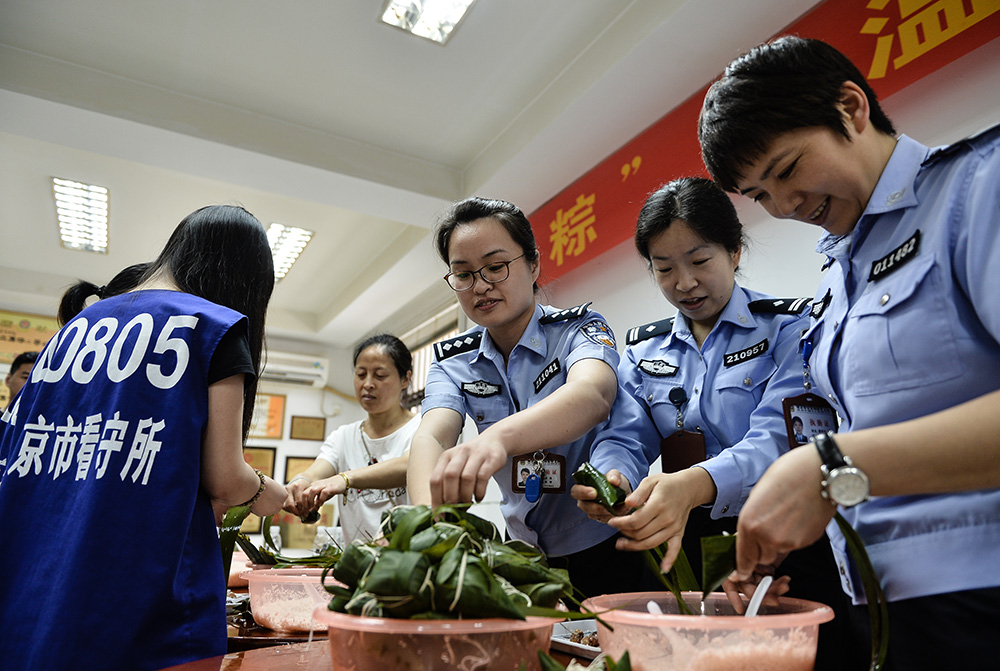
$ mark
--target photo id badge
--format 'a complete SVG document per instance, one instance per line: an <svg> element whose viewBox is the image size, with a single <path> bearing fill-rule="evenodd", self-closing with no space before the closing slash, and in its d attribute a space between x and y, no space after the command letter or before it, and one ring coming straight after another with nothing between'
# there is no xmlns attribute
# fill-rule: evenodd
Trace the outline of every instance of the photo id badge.
<svg viewBox="0 0 1000 671"><path fill-rule="evenodd" d="M785 398L782 402L787 434L790 448L794 448L807 443L817 434L832 431L836 432L839 424L835 411L831 405L818 395L807 392L798 396Z"/></svg>
<svg viewBox="0 0 1000 671"><path fill-rule="evenodd" d="M704 435L701 433L684 430L680 430L662 440L660 445L661 455L661 465L663 473L670 473L684 470L695 464L702 462L706 459L706 451Z"/></svg>
<svg viewBox="0 0 1000 671"><path fill-rule="evenodd" d="M536 460L533 454L521 455L513 459L512 474L512 491L516 493L525 494L529 501L537 500L538 495L549 493L561 493L565 491L565 456L543 452L544 457L540 460Z"/></svg>

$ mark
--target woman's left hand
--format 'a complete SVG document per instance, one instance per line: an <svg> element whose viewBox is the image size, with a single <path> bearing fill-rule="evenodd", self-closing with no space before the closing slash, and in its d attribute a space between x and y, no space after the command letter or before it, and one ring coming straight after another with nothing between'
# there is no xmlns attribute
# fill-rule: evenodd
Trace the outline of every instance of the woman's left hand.
<svg viewBox="0 0 1000 671"><path fill-rule="evenodd" d="M595 502L597 491L592 487L576 484L571 488L571 496L577 500L578 507L592 519L606 524L615 515L607 510L604 506ZM632 490L630 483L618 470L612 469L605 474L609 484L619 487L629 494ZM629 510L623 503L616 508L617 515L626 515Z"/></svg>
<svg viewBox="0 0 1000 671"><path fill-rule="evenodd" d="M821 460L815 448L805 445L782 456L771 465L751 491L746 503L740 512L737 529L737 578L744 581L750 578L758 565L774 565L789 552L809 545L820 538L836 512L837 508L821 495Z"/></svg>

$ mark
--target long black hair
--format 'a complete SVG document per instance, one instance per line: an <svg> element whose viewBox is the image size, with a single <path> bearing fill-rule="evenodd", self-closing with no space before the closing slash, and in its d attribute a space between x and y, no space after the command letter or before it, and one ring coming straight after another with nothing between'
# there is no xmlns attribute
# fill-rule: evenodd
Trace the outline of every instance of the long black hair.
<svg viewBox="0 0 1000 671"><path fill-rule="evenodd" d="M266 233L260 221L241 206L216 205L201 208L184 218L176 228L158 257L150 265L143 280L154 276L163 269L167 270L179 289L240 312L248 318L248 336L252 363L259 376L262 369L266 311L274 286L273 258ZM243 434L245 439L249 432L257 386L257 375L245 384Z"/></svg>
<svg viewBox="0 0 1000 671"><path fill-rule="evenodd" d="M248 336L251 359L257 375L247 380L244 391L243 436L245 440L249 432L257 386L257 379L262 369L266 311L274 285L273 259L266 233L260 221L241 206L215 205L201 208L185 217L174 230L160 254L153 262L134 265L124 269L103 287L81 280L67 290L61 300L58 317L63 325L84 309L86 300L93 296L105 298L128 292L157 275L168 275L180 290L240 312L248 318Z"/></svg>
<svg viewBox="0 0 1000 671"><path fill-rule="evenodd" d="M145 276L151 264L146 262L129 266L122 270L106 285L100 286L85 280L79 280L67 289L62 298L58 309L57 318L59 325L63 326L83 310L86 306L86 302L90 297L95 296L99 299L115 296L130 291L138 286Z"/></svg>

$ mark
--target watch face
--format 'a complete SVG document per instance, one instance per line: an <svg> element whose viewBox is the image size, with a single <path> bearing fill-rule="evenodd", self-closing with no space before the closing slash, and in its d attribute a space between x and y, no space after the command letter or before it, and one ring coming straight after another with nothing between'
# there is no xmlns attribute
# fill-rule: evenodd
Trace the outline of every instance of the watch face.
<svg viewBox="0 0 1000 671"><path fill-rule="evenodd" d="M847 507L855 505L869 499L870 487L867 476L857 468L851 467L835 469L828 479L827 488L830 498L838 504Z"/></svg>

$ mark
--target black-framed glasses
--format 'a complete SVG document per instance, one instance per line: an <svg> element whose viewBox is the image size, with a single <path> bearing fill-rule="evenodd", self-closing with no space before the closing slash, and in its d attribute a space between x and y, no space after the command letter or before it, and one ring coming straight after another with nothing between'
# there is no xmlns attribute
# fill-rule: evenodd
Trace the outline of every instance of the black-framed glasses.
<svg viewBox="0 0 1000 671"><path fill-rule="evenodd" d="M486 283L493 284L502 282L509 278L509 264L525 256L524 252L521 255L507 261L489 263L474 271L454 271L445 275L444 279L455 292L462 292L473 288L477 273Z"/></svg>

